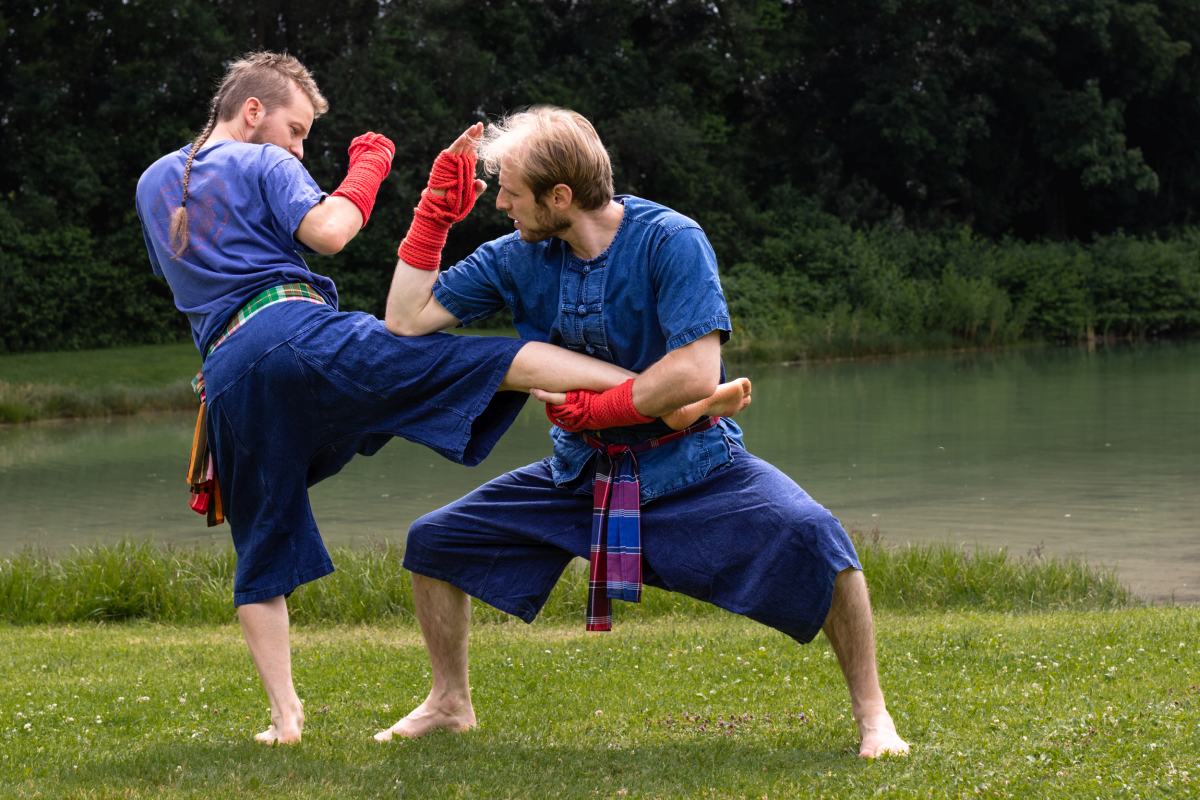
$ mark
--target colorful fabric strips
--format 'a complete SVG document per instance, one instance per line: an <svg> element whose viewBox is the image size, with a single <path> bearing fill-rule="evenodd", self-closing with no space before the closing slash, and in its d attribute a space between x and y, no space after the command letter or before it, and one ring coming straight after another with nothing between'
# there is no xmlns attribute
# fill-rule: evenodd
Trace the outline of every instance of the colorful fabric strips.
<svg viewBox="0 0 1200 800"><path fill-rule="evenodd" d="M186 478L190 490L189 506L198 513L206 515L209 528L223 523L224 517L219 485L208 441L208 416L203 371L196 373L191 384L199 402ZM323 297L310 285L302 283L292 283L269 288L255 296L237 312L218 338L207 350L206 357L212 354L228 337L262 309L279 302L301 301L325 304Z"/></svg>
<svg viewBox="0 0 1200 800"><path fill-rule="evenodd" d="M190 492L189 506L198 513L206 515L209 527L221 524L224 520L221 498L212 457L208 444L207 427L207 409L203 373L198 373L191 383L200 403L193 435L191 454L186 478Z"/></svg>
<svg viewBox="0 0 1200 800"><path fill-rule="evenodd" d="M588 444L599 451L593 488L592 533L589 564L590 570L586 617L586 631L609 631L612 627L611 599L640 603L642 583L640 520L640 487L636 454L655 448L688 435L709 429L719 422L719 416L703 419L685 429L630 445L605 443L588 434L583 437Z"/></svg>

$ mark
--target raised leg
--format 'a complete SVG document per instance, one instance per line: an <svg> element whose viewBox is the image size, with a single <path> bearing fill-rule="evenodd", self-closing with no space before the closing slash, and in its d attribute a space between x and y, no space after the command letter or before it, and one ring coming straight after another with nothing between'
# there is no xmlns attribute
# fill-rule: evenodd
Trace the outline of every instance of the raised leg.
<svg viewBox="0 0 1200 800"><path fill-rule="evenodd" d="M415 609L432 666L432 687L425 701L389 728L374 734L375 741L386 742L397 736L413 739L438 729L464 731L476 726L477 722L471 701L468 670L468 647L470 608L468 596L451 584L414 573L412 577Z"/></svg>
<svg viewBox="0 0 1200 800"><path fill-rule="evenodd" d="M860 570L848 569L838 574L835 581L832 605L823 630L836 654L851 696L852 712L860 733L860 757L874 758L884 755L903 755L909 753L909 744L899 737L885 703L877 672L874 625L865 578Z"/></svg>
<svg viewBox="0 0 1200 800"><path fill-rule="evenodd" d="M550 392L564 392L577 389L600 391L614 387L636 374L615 365L546 343L530 342L524 345L514 358L500 388L504 390L527 391L535 387Z"/></svg>
<svg viewBox="0 0 1200 800"><path fill-rule="evenodd" d="M294 689L291 667L288 612L285 597L279 596L263 602L239 606L237 611L243 634L269 700L271 711L271 724L269 728L255 735L255 741L269 745L298 743L301 739L304 718L302 704Z"/></svg>

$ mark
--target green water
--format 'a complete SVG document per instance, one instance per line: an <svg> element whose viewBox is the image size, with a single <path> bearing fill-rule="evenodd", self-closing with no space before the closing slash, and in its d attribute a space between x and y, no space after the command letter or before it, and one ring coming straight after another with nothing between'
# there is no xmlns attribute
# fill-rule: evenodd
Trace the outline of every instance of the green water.
<svg viewBox="0 0 1200 800"><path fill-rule="evenodd" d="M1200 603L1200 343L1100 351L1060 350L915 358L788 367L757 365L731 370L754 380L754 404L742 416L748 448L780 467L853 529L877 529L889 541L943 541L1008 549L1015 554L1073 555L1113 567L1140 596ZM57 549L133 537L185 543L227 541L228 527L209 529L187 508L183 474L192 421L186 413L110 420L0 427L0 553L32 545ZM373 458L362 458L312 491L313 508L328 543L351 544L387 539L402 541L410 521L500 473L546 455L546 422L532 402L488 461L472 469L451 464L421 447L397 440Z"/></svg>

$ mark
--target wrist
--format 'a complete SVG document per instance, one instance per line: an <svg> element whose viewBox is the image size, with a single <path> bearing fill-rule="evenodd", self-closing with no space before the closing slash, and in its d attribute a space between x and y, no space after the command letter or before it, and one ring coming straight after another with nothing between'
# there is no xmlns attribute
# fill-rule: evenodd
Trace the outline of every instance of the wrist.
<svg viewBox="0 0 1200 800"><path fill-rule="evenodd" d="M440 268L441 257L451 224L435 213L431 212L426 202L430 190L426 190L422 195L422 201L414 210L412 223L397 252L398 257L411 266L423 270L434 271Z"/></svg>

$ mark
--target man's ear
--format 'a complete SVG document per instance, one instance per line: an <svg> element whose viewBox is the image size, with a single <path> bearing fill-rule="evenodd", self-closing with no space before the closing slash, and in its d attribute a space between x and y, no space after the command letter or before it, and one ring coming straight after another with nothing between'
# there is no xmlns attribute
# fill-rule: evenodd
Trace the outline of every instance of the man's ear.
<svg viewBox="0 0 1200 800"><path fill-rule="evenodd" d="M550 191L550 202L552 207L557 211L564 212L569 208L573 200L573 191L569 186L559 183L554 186Z"/></svg>
<svg viewBox="0 0 1200 800"><path fill-rule="evenodd" d="M251 129L255 128L262 120L265 115L265 107L257 97L249 97L244 103L242 109L242 120L247 127Z"/></svg>

